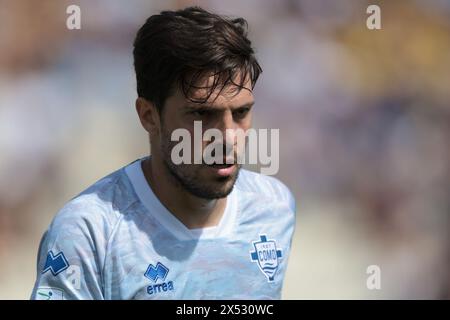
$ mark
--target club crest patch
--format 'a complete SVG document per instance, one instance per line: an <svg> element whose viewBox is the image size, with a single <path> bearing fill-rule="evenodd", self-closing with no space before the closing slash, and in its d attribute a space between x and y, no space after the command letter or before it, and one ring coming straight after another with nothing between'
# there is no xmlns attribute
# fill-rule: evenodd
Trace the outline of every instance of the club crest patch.
<svg viewBox="0 0 450 320"><path fill-rule="evenodd" d="M254 249L255 250L250 252L252 262L257 262L260 269L267 278L269 283L270 282L274 281L274 278L279 266L279 259L282 258L282 250L277 248L275 240L268 240L266 235L260 235L260 239L252 242Z"/></svg>

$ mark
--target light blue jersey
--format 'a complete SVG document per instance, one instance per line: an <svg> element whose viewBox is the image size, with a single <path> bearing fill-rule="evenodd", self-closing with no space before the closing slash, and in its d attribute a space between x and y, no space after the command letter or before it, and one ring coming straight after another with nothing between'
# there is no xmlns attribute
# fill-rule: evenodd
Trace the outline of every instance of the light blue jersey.
<svg viewBox="0 0 450 320"><path fill-rule="evenodd" d="M189 229L167 210L150 189L142 170L140 159L100 180L66 204L56 216L42 239L39 250L37 268L37 278L32 294L31 299L280 299L295 223L295 201L290 192L283 184L274 178L241 169L233 190L228 197L225 211L218 226L199 229Z"/></svg>

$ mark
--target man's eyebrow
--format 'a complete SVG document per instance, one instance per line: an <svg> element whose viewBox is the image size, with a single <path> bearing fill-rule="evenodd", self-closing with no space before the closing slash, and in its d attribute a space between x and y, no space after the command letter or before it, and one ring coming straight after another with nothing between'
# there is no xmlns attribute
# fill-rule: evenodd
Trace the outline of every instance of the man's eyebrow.
<svg viewBox="0 0 450 320"><path fill-rule="evenodd" d="M249 102L237 107L237 109L238 109L242 108L247 107L251 108L255 103L255 101L251 101Z"/></svg>
<svg viewBox="0 0 450 320"><path fill-rule="evenodd" d="M206 103L199 104L191 103L187 103L185 106L185 108L190 109L200 110L205 109L219 109L221 108L217 108L210 104L204 104ZM239 109L247 107L250 108L255 104L255 101L251 101L241 105L234 108L232 109Z"/></svg>
<svg viewBox="0 0 450 320"><path fill-rule="evenodd" d="M212 108L212 106L208 104L191 104L187 103L189 104L185 104L185 108L192 109L197 109Z"/></svg>

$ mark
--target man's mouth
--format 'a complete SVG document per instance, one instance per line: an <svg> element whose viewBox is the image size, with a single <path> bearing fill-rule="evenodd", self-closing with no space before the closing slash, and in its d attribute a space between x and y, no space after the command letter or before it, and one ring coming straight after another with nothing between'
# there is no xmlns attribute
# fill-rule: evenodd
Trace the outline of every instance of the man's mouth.
<svg viewBox="0 0 450 320"><path fill-rule="evenodd" d="M228 164L224 163L226 164L216 164L206 165L206 167L210 168L216 175L224 177L226 176L230 176L234 171L236 166L238 166L234 163L232 164Z"/></svg>
<svg viewBox="0 0 450 320"><path fill-rule="evenodd" d="M226 168L234 166L234 162L233 164L214 164L208 165L208 166L219 169L224 168Z"/></svg>

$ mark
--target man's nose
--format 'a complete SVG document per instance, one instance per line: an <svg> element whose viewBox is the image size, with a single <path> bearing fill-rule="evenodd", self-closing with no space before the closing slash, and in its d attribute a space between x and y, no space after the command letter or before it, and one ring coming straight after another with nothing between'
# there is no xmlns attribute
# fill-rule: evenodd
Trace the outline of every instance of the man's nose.
<svg viewBox="0 0 450 320"><path fill-rule="evenodd" d="M220 123L217 128L222 132L223 140L223 153L225 157L232 156L234 153L234 148L236 137L235 132L236 128L236 124L233 118L233 115L231 111L227 110L228 111L224 112L221 118Z"/></svg>
<svg viewBox="0 0 450 320"><path fill-rule="evenodd" d="M220 122L217 127L222 133L225 143L225 141L232 144L234 143L235 137L236 124L233 118L233 114L230 110L226 110L223 114L219 122Z"/></svg>

